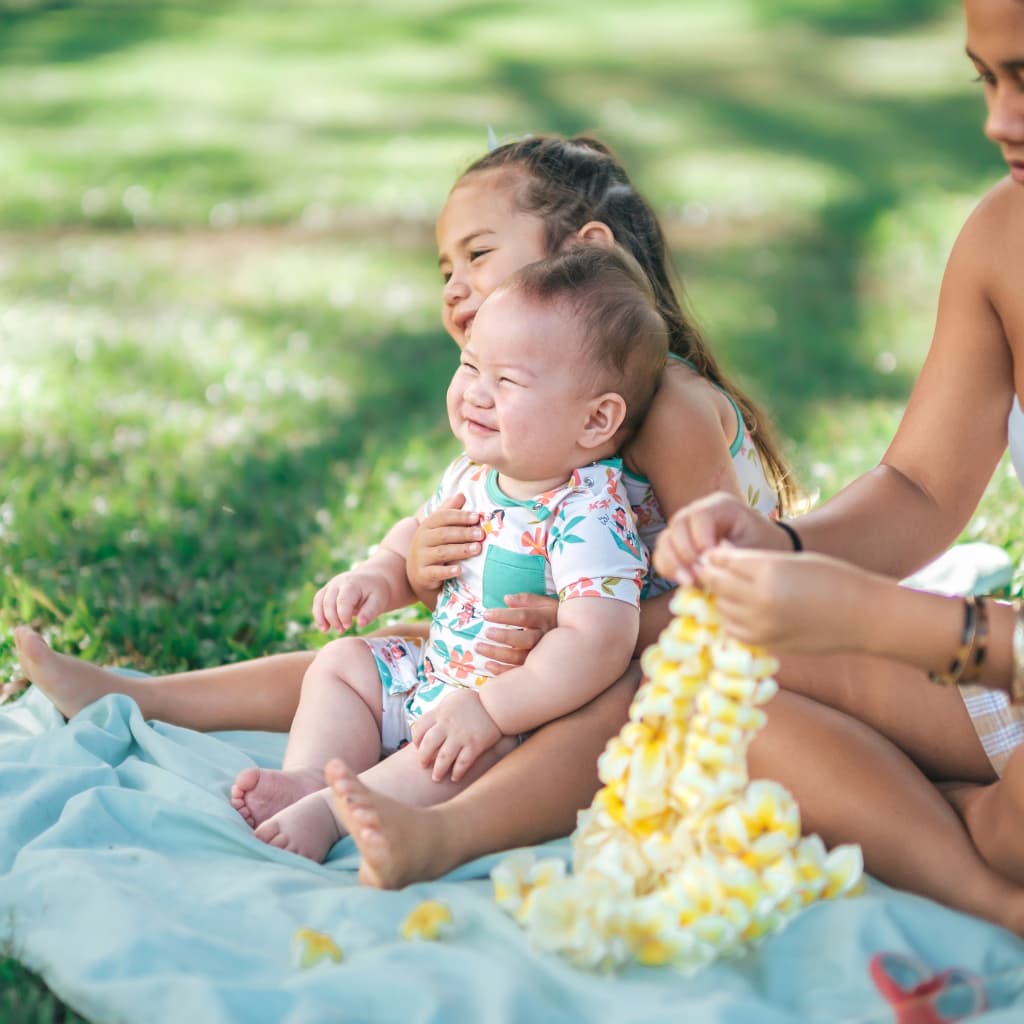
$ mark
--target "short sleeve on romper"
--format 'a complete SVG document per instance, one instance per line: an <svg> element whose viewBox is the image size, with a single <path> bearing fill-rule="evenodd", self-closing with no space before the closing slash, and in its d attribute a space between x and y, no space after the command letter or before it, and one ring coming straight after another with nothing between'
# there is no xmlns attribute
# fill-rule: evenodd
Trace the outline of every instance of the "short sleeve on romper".
<svg viewBox="0 0 1024 1024"><path fill-rule="evenodd" d="M548 536L548 555L555 587L561 601L582 597L606 597L639 606L641 591L648 567L647 553L639 538L635 518L626 496L620 471L614 464L597 463L578 471L579 485L560 506Z"/></svg>

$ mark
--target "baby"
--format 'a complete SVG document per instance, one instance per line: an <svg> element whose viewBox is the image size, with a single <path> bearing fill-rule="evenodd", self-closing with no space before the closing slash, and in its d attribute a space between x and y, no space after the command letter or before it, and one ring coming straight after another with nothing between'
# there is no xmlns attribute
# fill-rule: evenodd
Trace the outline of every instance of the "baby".
<svg viewBox="0 0 1024 1024"><path fill-rule="evenodd" d="M232 786L232 802L262 840L320 861L343 833L322 780L324 765L339 756L373 788L420 806L447 799L492 765L530 731L585 704L623 674L632 656L638 633L638 606L647 563L614 455L640 422L655 392L667 355L667 331L645 276L630 256L615 247L581 246L528 266L495 291L481 306L446 397L450 425L465 451L447 468L435 497L418 514L394 525L369 560L334 578L315 596L314 617L321 628L345 629L415 601L406 574L406 555L418 522L444 500L458 493L481 517L483 547L440 591L427 640L391 636L338 638L321 649L305 675L281 771L247 769ZM484 628L483 609L503 606L506 593L545 593L560 598L556 623L520 665L494 677L474 647Z"/></svg>

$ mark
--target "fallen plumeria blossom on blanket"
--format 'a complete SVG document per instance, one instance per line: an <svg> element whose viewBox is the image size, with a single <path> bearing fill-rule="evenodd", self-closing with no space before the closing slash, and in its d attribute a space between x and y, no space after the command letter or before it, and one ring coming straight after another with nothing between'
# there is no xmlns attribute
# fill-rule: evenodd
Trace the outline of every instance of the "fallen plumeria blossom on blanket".
<svg viewBox="0 0 1024 1024"><path fill-rule="evenodd" d="M293 960L296 966L303 968L313 967L325 961L340 963L343 958L342 951L330 936L309 928L299 928L293 936Z"/></svg>
<svg viewBox="0 0 1024 1024"><path fill-rule="evenodd" d="M680 589L672 601L673 620L642 658L645 679L632 703L628 722L608 744L597 765L603 786L588 809L581 812L573 838L573 873L559 859L537 861L527 852L505 858L492 872L496 901L523 925L538 949L559 953L581 968L610 970L632 962L693 972L722 955L736 954L767 933L778 930L808 903L858 891L864 870L860 847L846 844L828 852L818 836L801 837L799 809L790 793L776 782L748 780L746 749L767 718L760 706L776 694L776 662L761 651L729 638L722 630L713 599L696 589Z"/></svg>
<svg viewBox="0 0 1024 1024"><path fill-rule="evenodd" d="M400 935L404 940L419 939L433 941L447 937L453 933L454 921L450 908L443 902L435 900L427 900L418 904L405 918L400 928Z"/></svg>

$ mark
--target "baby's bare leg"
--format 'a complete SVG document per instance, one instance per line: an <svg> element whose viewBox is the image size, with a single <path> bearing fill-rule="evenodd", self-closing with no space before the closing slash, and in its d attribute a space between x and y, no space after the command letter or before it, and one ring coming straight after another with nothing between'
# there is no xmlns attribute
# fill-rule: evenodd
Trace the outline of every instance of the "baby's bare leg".
<svg viewBox="0 0 1024 1024"><path fill-rule="evenodd" d="M343 756L360 770L365 770L379 760L382 705L382 688L375 660L367 645L357 638L341 638L328 644L316 655L303 680L301 694L280 770L249 768L239 774L231 790L231 803L254 829L285 807L322 787L324 765L334 756Z"/></svg>
<svg viewBox="0 0 1024 1024"><path fill-rule="evenodd" d="M380 795L382 799L400 797L414 807L427 806L447 800L479 778L515 747L515 740L504 738L475 761L467 775L456 784L449 780L434 782L430 776L430 770L420 767L417 749L409 745L363 772L358 783L362 788ZM335 815L332 790L325 788L309 794L282 809L262 823L255 831L257 838L322 863L331 847L347 832L346 824ZM328 763L336 765L345 763L336 760Z"/></svg>
<svg viewBox="0 0 1024 1024"><path fill-rule="evenodd" d="M67 718L72 716L86 706L111 693L125 694L137 702L144 716L203 731L227 729L260 729L283 731L288 728L297 707L302 677L314 658L313 652L286 653L218 667L156 677L136 678L102 668L74 657L53 652L39 635L25 626L15 629L15 641L25 675L47 695Z"/></svg>
<svg viewBox="0 0 1024 1024"><path fill-rule="evenodd" d="M588 805L600 784L595 763L609 738L622 727L640 676L636 662L622 679L585 707L543 727L472 784L443 803L419 808L407 805L402 791L389 796L370 788L345 765L332 761L326 777L334 793L334 809L344 828L349 831L363 855L359 878L366 884L382 888L400 888L413 882L433 879L476 857L517 846L534 844L571 833L579 810Z"/></svg>

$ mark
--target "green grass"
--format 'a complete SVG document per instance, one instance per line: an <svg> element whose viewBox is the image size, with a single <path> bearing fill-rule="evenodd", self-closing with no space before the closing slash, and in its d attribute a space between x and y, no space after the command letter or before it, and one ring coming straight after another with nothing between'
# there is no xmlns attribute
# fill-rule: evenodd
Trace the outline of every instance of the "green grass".
<svg viewBox="0 0 1024 1024"><path fill-rule="evenodd" d="M424 497L454 447L447 434L442 395L456 352L440 330L432 222L457 171L484 149L488 124L503 138L538 130L597 131L615 146L664 219L697 316L724 361L775 414L805 489L825 497L880 458L927 347L943 260L969 205L1001 171L997 154L981 140L982 97L971 89L956 5L918 0L898 5L814 0L653 2L634 10L608 0L477 4L469 0L386 0L370 5L326 2L90 3L0 0L0 466L0 679L16 674L9 628L30 621L59 649L161 672L319 643L308 618L316 585L378 538L387 523ZM10 959L0 963L0 1021L78 1019ZM1017 488L1000 472L968 533L1021 553Z"/></svg>

